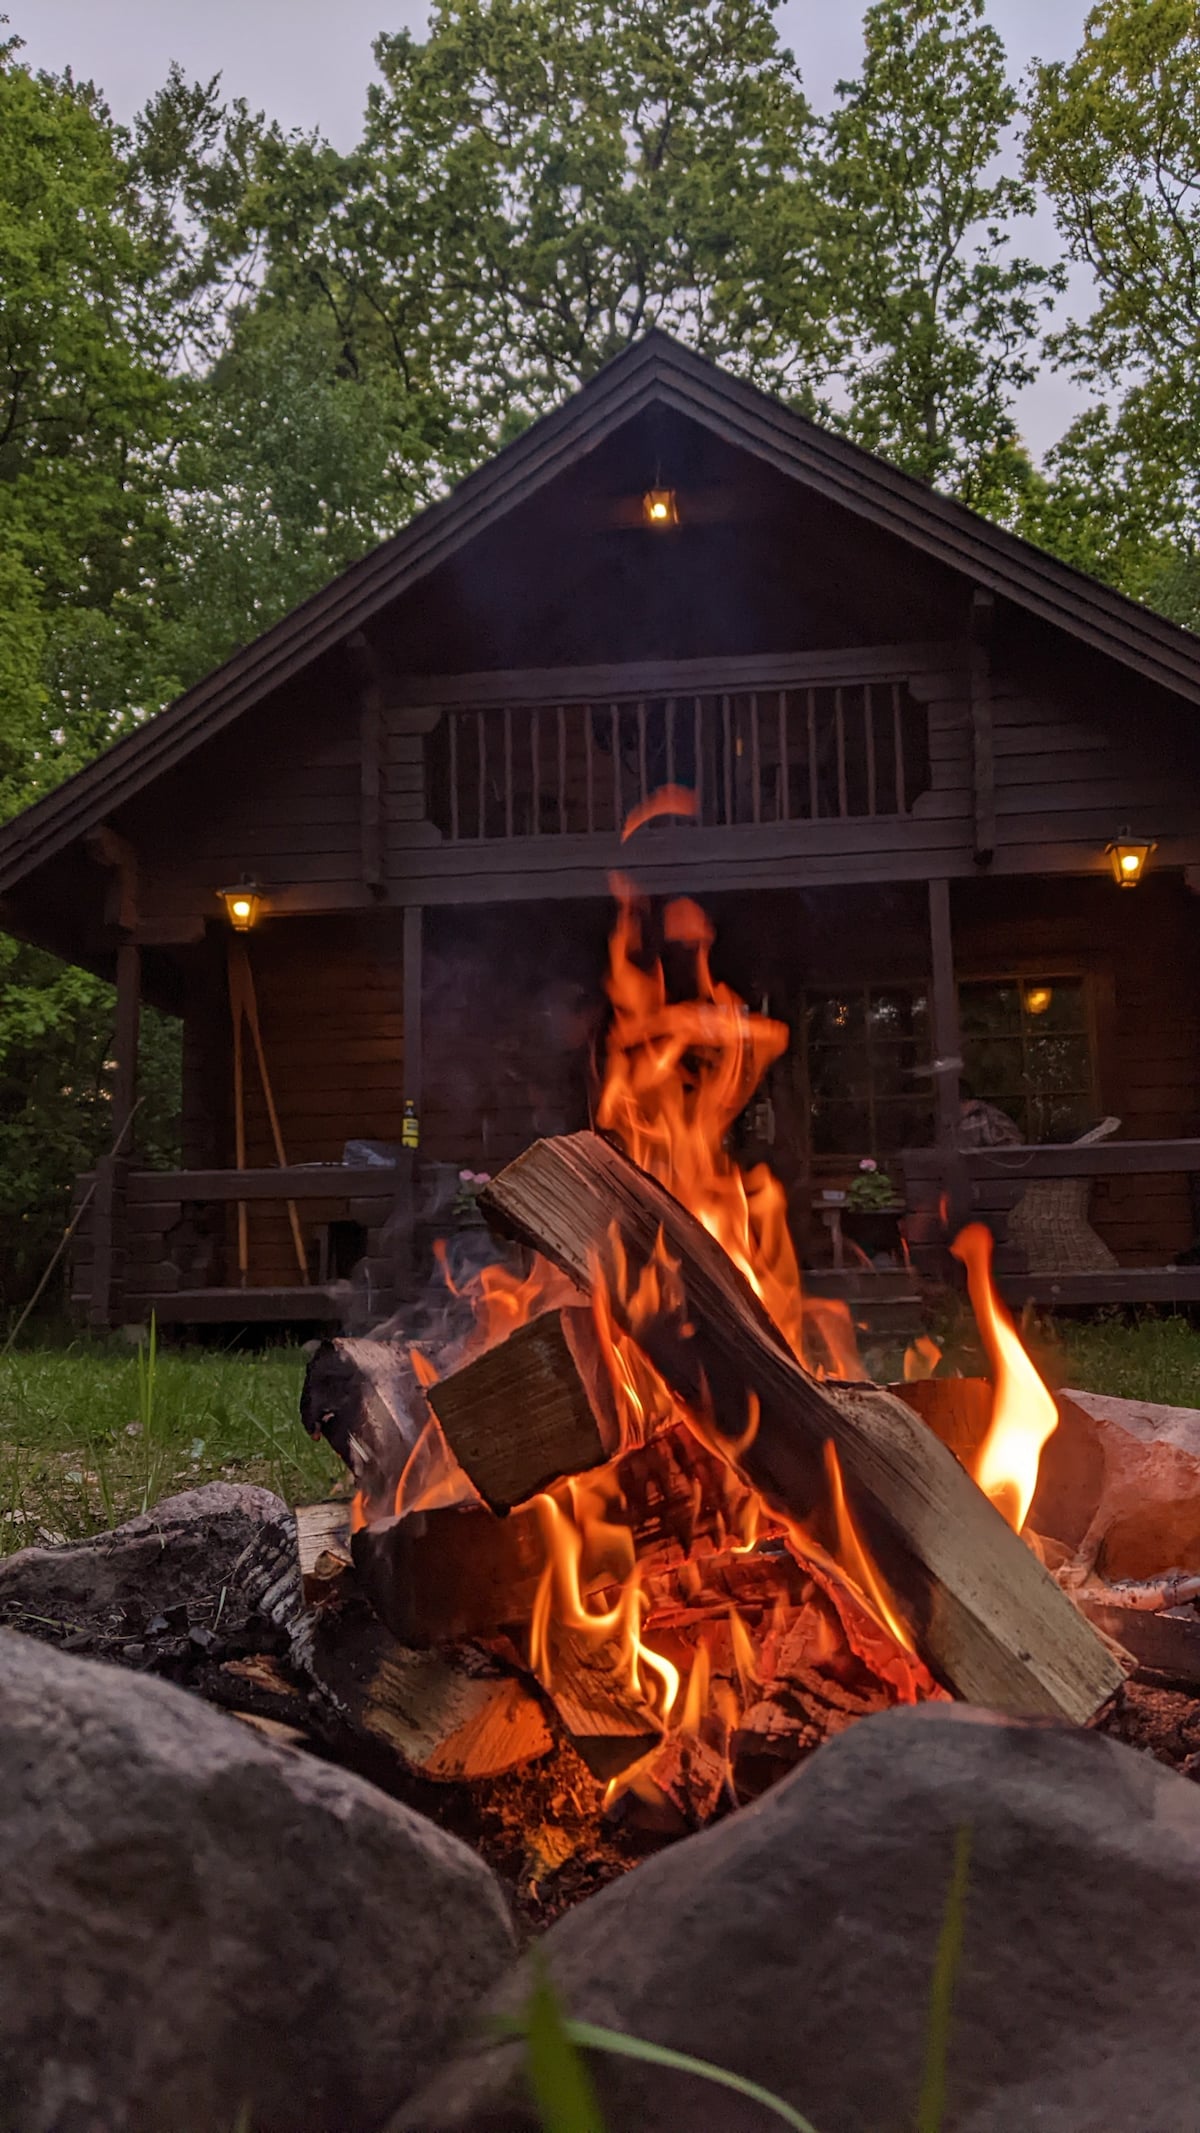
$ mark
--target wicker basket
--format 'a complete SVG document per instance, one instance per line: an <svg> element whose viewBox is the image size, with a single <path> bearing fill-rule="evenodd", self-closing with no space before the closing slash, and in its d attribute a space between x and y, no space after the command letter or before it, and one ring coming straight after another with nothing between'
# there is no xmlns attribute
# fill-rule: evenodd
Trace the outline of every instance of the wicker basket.
<svg viewBox="0 0 1200 2133"><path fill-rule="evenodd" d="M1086 1178L1041 1179L1030 1183L1007 1219L1007 1241L1022 1250L1030 1273L1088 1272L1114 1269L1118 1263L1110 1249L1088 1223L1092 1181Z"/></svg>

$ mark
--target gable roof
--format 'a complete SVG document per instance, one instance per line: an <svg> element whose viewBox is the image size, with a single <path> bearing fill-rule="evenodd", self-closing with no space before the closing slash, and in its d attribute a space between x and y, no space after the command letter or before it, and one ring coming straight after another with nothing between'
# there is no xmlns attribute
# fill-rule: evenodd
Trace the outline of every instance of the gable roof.
<svg viewBox="0 0 1200 2133"><path fill-rule="evenodd" d="M1021 539L717 367L656 328L608 363L587 384L418 516L171 704L0 830L0 894L88 830L322 654L360 629L405 591L651 404L671 409L828 499L1181 697L1200 705L1200 638Z"/></svg>

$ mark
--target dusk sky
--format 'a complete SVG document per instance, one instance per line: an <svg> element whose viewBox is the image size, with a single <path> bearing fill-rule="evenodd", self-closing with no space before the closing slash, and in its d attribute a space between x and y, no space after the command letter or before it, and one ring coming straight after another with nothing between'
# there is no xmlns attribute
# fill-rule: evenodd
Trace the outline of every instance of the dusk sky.
<svg viewBox="0 0 1200 2133"><path fill-rule="evenodd" d="M12 29L25 40L24 60L57 72L67 66L101 85L117 118L129 118L161 82L172 59L196 77L222 73L226 88L287 125L318 129L339 146L353 144L372 67L371 42L381 27L422 29L429 11L423 0L305 0L4 0ZM797 55L809 95L818 108L831 103L836 79L854 72L859 54L861 9L827 0L786 0L777 13L781 33ZM1067 56L1078 44L1088 0L992 0L990 14L1005 41L1014 70L1022 69L1035 57ZM1079 402L1070 382L1047 375L1026 394L1020 413L1031 446L1041 450L1058 434ZM1027 248L1046 261L1056 256L1056 231L1045 215ZM1086 301L1086 284L1076 282L1076 302Z"/></svg>

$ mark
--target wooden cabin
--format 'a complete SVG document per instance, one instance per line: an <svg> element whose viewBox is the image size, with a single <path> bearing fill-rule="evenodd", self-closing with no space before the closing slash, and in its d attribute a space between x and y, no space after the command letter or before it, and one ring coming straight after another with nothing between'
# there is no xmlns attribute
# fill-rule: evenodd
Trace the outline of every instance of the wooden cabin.
<svg viewBox="0 0 1200 2133"><path fill-rule="evenodd" d="M793 1043L738 1131L785 1179L796 1237L815 1283L899 1298L971 1204L995 1225L1007 1292L1044 1301L1200 1300L1195 1181L1200 1162L1200 642L653 332L389 541L0 833L0 914L10 930L117 982L114 1150L79 1187L72 1294L90 1323L379 1322L416 1290L437 1231L469 1218L457 1173L498 1168L534 1137L584 1124L616 866L654 897L696 896L715 918L717 973L790 1025ZM182 1019L182 1171L139 1166L135 1098L140 1002ZM1064 1182L1085 1197L1103 1265L1045 1262L1015 1210L1053 1204ZM865 1159L877 1162L908 1200L896 1253L857 1247L843 1199ZM962 1077L1018 1130L1005 1146L963 1147ZM628 813L666 783L695 792L695 814L653 821L622 847ZM227 891L245 883L254 925L231 931ZM1113 845L1133 848L1129 888L1117 886ZM1079 1143L1108 1114L1120 1132Z"/></svg>

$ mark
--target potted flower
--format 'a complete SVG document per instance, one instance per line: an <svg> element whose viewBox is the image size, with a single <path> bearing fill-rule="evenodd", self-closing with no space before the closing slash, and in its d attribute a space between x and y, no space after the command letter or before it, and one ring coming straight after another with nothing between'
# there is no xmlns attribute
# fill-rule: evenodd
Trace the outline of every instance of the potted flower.
<svg viewBox="0 0 1200 2133"><path fill-rule="evenodd" d="M482 1191L491 1181L491 1173L473 1171L465 1168L459 1170L457 1187L453 1204L453 1214L458 1227L485 1227L485 1220L478 1203Z"/></svg>
<svg viewBox="0 0 1200 2133"><path fill-rule="evenodd" d="M898 1258L900 1250L899 1216L903 1211L904 1203L890 1177L873 1158L863 1157L848 1188L842 1221L845 1234L873 1261L883 1258Z"/></svg>

